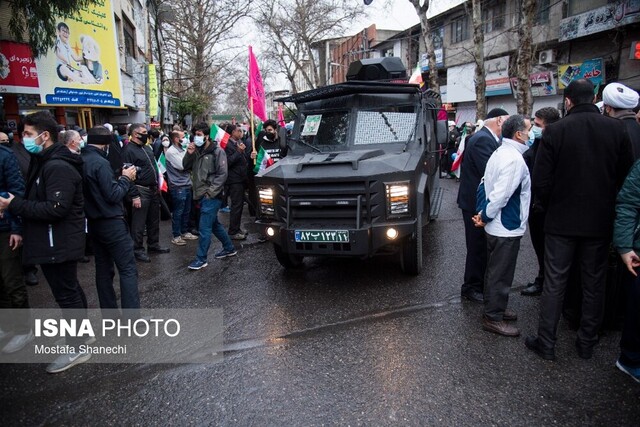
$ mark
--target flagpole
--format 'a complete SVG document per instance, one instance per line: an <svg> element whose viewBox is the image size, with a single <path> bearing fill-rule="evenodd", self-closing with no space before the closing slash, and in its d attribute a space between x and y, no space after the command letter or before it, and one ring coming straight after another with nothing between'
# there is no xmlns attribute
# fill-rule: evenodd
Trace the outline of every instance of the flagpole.
<svg viewBox="0 0 640 427"><path fill-rule="evenodd" d="M254 154L253 163L255 167L257 160L257 159L255 143L256 137L255 139L254 117L254 113L253 98L251 97L249 98L250 104L250 124L251 128L252 148L252 154Z"/></svg>

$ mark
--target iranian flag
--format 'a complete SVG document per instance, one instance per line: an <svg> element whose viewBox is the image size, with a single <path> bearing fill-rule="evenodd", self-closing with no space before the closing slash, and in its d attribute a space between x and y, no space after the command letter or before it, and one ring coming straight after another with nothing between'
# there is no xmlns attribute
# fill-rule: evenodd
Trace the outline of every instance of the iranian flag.
<svg viewBox="0 0 640 427"><path fill-rule="evenodd" d="M168 186L166 181L164 178L164 174L166 171L166 160L164 152L163 151L157 161L158 175L158 181L159 187L162 191L167 192L168 190Z"/></svg>
<svg viewBox="0 0 640 427"><path fill-rule="evenodd" d="M270 156L264 149L263 147L260 147L259 151L256 158L256 163L254 168L254 172L257 173L265 169L274 164L274 160Z"/></svg>
<svg viewBox="0 0 640 427"><path fill-rule="evenodd" d="M210 138L218 143L218 146L223 149L225 149L229 139L231 136L218 126L213 123L210 130Z"/></svg>

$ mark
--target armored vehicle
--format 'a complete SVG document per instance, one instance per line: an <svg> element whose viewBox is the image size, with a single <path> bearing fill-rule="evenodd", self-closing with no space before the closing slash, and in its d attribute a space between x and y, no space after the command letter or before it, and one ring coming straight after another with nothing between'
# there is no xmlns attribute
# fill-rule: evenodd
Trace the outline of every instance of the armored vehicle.
<svg viewBox="0 0 640 427"><path fill-rule="evenodd" d="M436 137L446 138L446 122L437 122L437 113L441 107L439 97L434 91L423 92L418 85L407 84L405 68L397 57L357 61L350 65L346 83L327 86L281 98L276 101L296 104L297 116L291 135L281 134L281 144L288 144L288 155L256 176L259 198L259 228L273 245L277 259L284 268L301 267L305 256L330 256L366 258L381 254L400 253L401 269L409 275L420 274L423 263L423 227L437 215L442 195L438 185L437 172L439 161Z"/></svg>

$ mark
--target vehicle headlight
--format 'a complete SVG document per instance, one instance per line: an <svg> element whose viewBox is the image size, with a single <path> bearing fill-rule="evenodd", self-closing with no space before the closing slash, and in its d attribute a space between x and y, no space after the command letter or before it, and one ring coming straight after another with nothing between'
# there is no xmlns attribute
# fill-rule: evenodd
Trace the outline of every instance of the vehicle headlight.
<svg viewBox="0 0 640 427"><path fill-rule="evenodd" d="M396 217L409 215L409 198L410 192L409 181L399 182L385 184L386 190L387 214L388 217Z"/></svg>
<svg viewBox="0 0 640 427"><path fill-rule="evenodd" d="M260 210L261 214L269 216L275 216L274 197L274 193L272 187L258 187L259 205Z"/></svg>

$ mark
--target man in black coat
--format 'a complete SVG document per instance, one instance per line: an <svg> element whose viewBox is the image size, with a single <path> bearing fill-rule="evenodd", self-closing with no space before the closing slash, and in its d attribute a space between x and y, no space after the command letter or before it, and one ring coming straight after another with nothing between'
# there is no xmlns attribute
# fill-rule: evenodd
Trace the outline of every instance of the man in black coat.
<svg viewBox="0 0 640 427"><path fill-rule="evenodd" d="M534 210L543 210L546 215L544 228L545 236L545 272L543 292L541 297L538 335L527 337L525 345L544 359L555 360L556 333L570 268L574 262L580 264L583 294L582 315L575 343L579 357L589 359L598 340L597 334L603 317L605 283L609 246L612 235L616 195L626 176L633 161L630 140L624 125L619 121L603 116L594 104L594 85L586 79L572 81L565 90L565 107L568 112L565 118L545 128L534 169L533 187L536 198Z"/></svg>
<svg viewBox="0 0 640 427"><path fill-rule="evenodd" d="M521 291L521 294L525 296L538 296L542 293L544 278L544 212L539 211L534 212L532 208L534 199L534 195L532 192L530 210L528 222L530 235L539 266L538 274L534 281L528 284L526 288ZM538 149L543 132L547 125L554 123L560 119L559 111L555 108L551 107L544 107L535 112L532 130L534 132L535 138L531 146L523 155L531 176L533 176L533 170Z"/></svg>
<svg viewBox="0 0 640 427"><path fill-rule="evenodd" d="M123 201L136 177L136 167L122 168L122 175L116 179L105 151L112 141L111 134L106 127L98 126L88 130L88 145L81 151L84 162L84 180L85 210L88 221L88 228L94 241L96 286L101 309L118 309L118 304L113 286L114 270L114 262L118 270L119 275L121 307L125 309L136 309L140 307L138 287L138 274L134 252L134 245L125 220Z"/></svg>
<svg viewBox="0 0 640 427"><path fill-rule="evenodd" d="M57 124L51 113L43 111L28 115L24 120L23 142L26 149L33 154L26 183L25 197L10 194L8 198L0 198L0 210L8 209L11 215L21 216L24 222L24 261L33 264L39 264L57 302L61 308L79 309L72 314L67 311L62 315L77 318L82 316L87 307L86 297L77 279L77 262L84 256L85 230L84 203L82 181L82 160L80 156L71 152L67 147L57 142ZM66 343L76 351L61 355L46 369L50 373L61 372L90 358L92 353L79 351L79 346L84 344L84 338L68 338Z"/></svg>
<svg viewBox="0 0 640 427"><path fill-rule="evenodd" d="M228 173L225 188L229 197L230 207L229 227L228 234L232 240L244 240L247 236L241 227L241 220L244 202L244 192L247 179L248 167L248 157L246 151L246 146L241 140L242 134L242 130L237 124L230 124L226 127L226 131L230 136L227 144L224 149L227 157Z"/></svg>
<svg viewBox="0 0 640 427"><path fill-rule="evenodd" d="M491 155L499 146L502 125L508 117L508 113L499 107L490 111L485 119L484 126L466 141L462 159L460 184L457 202L462 212L465 229L465 238L467 251L465 267L464 280L461 289L461 296L469 301L483 303L484 279L487 261L487 249L486 236L484 230L475 226L472 219L478 212L476 207L477 191L480 181L484 175L486 165Z"/></svg>

